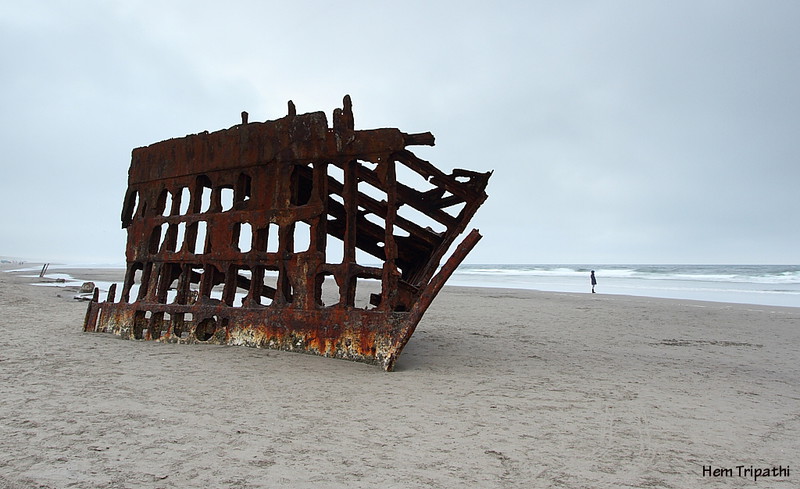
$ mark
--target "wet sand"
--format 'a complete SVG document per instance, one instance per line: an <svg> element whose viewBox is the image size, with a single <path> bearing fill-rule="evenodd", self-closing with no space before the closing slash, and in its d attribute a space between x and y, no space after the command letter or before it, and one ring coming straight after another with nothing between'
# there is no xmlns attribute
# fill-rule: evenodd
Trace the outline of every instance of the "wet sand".
<svg viewBox="0 0 800 489"><path fill-rule="evenodd" d="M800 309L587 294L547 293L517 290L446 287L431 306L391 374L372 366L293 353L246 348L125 341L111 335L81 332L86 303L74 300L75 288L31 286L40 279L0 272L0 488L229 488L324 487L442 488L799 487L800 476ZM50 270L93 280L121 280L122 270ZM740 476L738 468L789 468L789 474L765 477Z"/></svg>

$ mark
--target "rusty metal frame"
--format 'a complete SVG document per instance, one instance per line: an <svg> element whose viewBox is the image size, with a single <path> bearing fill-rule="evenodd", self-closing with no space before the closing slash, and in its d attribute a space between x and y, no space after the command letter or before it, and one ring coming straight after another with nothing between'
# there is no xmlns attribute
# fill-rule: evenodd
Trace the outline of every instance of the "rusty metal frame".
<svg viewBox="0 0 800 489"><path fill-rule="evenodd" d="M395 128L355 130L350 96L344 97L343 108L334 110L332 129L322 111L298 115L290 100L288 116L273 121L251 122L243 111L241 124L224 130L171 139L133 150L128 189L123 203L122 225L128 232L126 253L127 269L119 303L113 285L102 303L97 289L87 311L83 331L110 332L126 339L255 346L309 353L376 364L390 371L421 318L445 282L481 237L477 230L470 232L440 269L441 261L488 195L484 191L491 174L458 169L447 174L408 151L407 146L435 144L431 133L407 134ZM398 173L421 182L422 189L401 182Z"/></svg>

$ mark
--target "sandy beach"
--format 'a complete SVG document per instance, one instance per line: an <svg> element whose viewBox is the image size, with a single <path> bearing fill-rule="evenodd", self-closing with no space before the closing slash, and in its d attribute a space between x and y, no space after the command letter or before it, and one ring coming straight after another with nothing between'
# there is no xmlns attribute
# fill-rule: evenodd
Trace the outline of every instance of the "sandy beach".
<svg viewBox="0 0 800 489"><path fill-rule="evenodd" d="M546 293L519 290L446 287L428 311L391 374L369 365L270 350L121 340L110 334L82 333L86 303L74 300L75 288L33 286L37 272L0 274L0 488L373 488L600 488L799 487L800 475L800 309L589 294ZM66 270L80 279L121 280L121 270Z"/></svg>

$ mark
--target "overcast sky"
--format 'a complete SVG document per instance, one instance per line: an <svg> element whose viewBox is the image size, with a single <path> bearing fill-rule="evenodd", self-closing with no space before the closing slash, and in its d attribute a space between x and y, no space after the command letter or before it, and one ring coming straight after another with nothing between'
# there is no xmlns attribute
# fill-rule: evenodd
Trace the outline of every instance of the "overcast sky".
<svg viewBox="0 0 800 489"><path fill-rule="evenodd" d="M432 131L437 146L413 150L442 169L495 170L488 188L489 198L472 223L485 237L466 261L473 263L800 263L800 1L412 1L309 1L35 0L0 3L0 255L52 261L124 262L125 233L119 223L132 149L170 138L234 126L245 109L253 122L284 117L288 100L293 100L299 113L324 111L329 118L346 93L352 96L357 130L393 126L410 133Z"/></svg>

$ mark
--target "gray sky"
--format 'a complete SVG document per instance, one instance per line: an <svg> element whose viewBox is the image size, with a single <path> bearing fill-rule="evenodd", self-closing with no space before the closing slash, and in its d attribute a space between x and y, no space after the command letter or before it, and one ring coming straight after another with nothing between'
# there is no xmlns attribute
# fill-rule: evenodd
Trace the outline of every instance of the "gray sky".
<svg viewBox="0 0 800 489"><path fill-rule="evenodd" d="M290 98L300 113L322 110L330 117L346 93L352 96L357 130L395 126L408 133L430 131L438 138L434 148L416 148L414 152L443 169L496 170L488 188L489 197L473 222L485 237L467 260L473 263L800 263L799 187L800 181L800 2L790 1L457 1L256 1L38 0L0 3L0 146L0 255L53 261L123 262L125 237L119 218L132 149L170 138L235 126L245 109L253 122L283 117Z"/></svg>

